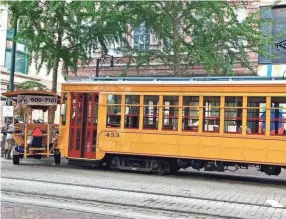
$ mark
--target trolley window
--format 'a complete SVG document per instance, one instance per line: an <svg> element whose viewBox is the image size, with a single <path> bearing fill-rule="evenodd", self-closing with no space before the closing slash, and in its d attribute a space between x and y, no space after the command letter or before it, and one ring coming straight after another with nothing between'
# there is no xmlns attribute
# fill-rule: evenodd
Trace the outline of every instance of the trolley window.
<svg viewBox="0 0 286 219"><path fill-rule="evenodd" d="M243 97L238 97L232 96L234 97L225 97L225 101L224 118L224 132L227 133L242 133L242 107Z"/></svg>
<svg viewBox="0 0 286 219"><path fill-rule="evenodd" d="M286 136L286 97L272 97L271 100L271 110L270 129L270 135L277 135Z"/></svg>
<svg viewBox="0 0 286 219"><path fill-rule="evenodd" d="M247 106L247 134L258 134L265 135L266 119L266 97L248 97Z"/></svg>
<svg viewBox="0 0 286 219"><path fill-rule="evenodd" d="M108 95L107 98L107 114L106 123L106 127L118 128L120 127L121 117L121 95Z"/></svg>
<svg viewBox="0 0 286 219"><path fill-rule="evenodd" d="M137 129L139 128L139 124L140 106L140 96L138 95L126 95L125 98L125 113L124 128L133 128Z"/></svg>
<svg viewBox="0 0 286 219"><path fill-rule="evenodd" d="M197 96L184 96L183 99L183 123L182 127L183 131L189 131L198 132L199 124L199 97Z"/></svg>
<svg viewBox="0 0 286 219"><path fill-rule="evenodd" d="M164 130L172 130L177 131L178 129L178 112L179 106L178 108L179 102L179 97L177 96L163 96L163 118L162 123L163 121L162 128Z"/></svg>
<svg viewBox="0 0 286 219"><path fill-rule="evenodd" d="M159 112L158 108L159 104L159 96L153 96L149 95L151 96L144 96L144 105L143 124L143 129L158 129L158 120Z"/></svg>
<svg viewBox="0 0 286 219"><path fill-rule="evenodd" d="M219 132L220 120L220 97L212 96L205 96L203 100L204 105L203 108L203 131L208 132Z"/></svg>

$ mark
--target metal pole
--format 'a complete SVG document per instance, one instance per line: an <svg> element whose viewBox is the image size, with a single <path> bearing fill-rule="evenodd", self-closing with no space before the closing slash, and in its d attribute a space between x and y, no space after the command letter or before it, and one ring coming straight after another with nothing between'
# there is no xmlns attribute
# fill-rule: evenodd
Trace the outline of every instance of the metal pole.
<svg viewBox="0 0 286 219"><path fill-rule="evenodd" d="M18 19L16 18L14 22L15 22L14 25L13 42L12 46L11 61L10 73L9 84L9 91L13 91L14 89L14 79L15 63L16 47L16 42L15 40L17 32L17 23ZM12 106L12 101L10 98L8 101L8 106ZM12 124L14 124L14 115L11 119Z"/></svg>
<svg viewBox="0 0 286 219"><path fill-rule="evenodd" d="M17 32L17 23L18 19L15 19L14 27L13 42L12 46L11 61L10 73L9 84L9 90L12 91L14 90L14 80L15 64L16 48L16 42L15 40ZM9 103L10 107L12 105L12 101L10 99Z"/></svg>
<svg viewBox="0 0 286 219"><path fill-rule="evenodd" d="M96 59L96 77L100 76L99 75L99 69L100 59L98 59L100 58Z"/></svg>

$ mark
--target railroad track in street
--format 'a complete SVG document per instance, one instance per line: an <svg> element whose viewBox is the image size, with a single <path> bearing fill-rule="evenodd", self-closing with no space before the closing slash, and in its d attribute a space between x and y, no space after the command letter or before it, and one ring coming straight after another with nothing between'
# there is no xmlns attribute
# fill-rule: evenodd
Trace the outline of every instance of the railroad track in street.
<svg viewBox="0 0 286 219"><path fill-rule="evenodd" d="M24 197L29 200L48 200L55 203L72 203L73 206L78 204L94 206L97 205L108 205L112 208L117 206L121 209L134 209L135 212L145 211L163 212L167 215L173 215L183 218L187 215L194 215L217 218L251 219L258 212L268 212L286 214L286 206L274 207L264 204L251 203L204 198L191 196L173 195L161 193L136 190L110 188L99 186L90 186L71 183L65 183L31 179L23 179L15 177L2 177L2 199L9 201L16 202L19 198ZM244 215L234 214L238 208L248 213ZM31 185L29 192L24 188ZM39 201L33 204L40 203Z"/></svg>
<svg viewBox="0 0 286 219"><path fill-rule="evenodd" d="M181 170L178 173L170 175L161 176L162 178L166 177L187 178L194 177L197 179L211 180L215 181L230 182L234 182L241 183L266 185L281 186L286 186L286 179L276 178L273 176L270 178L262 176L263 177L252 175L239 175L216 172L198 171ZM75 165L77 166L73 166L73 168L78 168L93 169L95 168L90 165ZM143 172L129 171L118 171L116 172L121 172L137 174L147 174ZM105 168L98 168L97 171L110 171ZM154 175L156 174L150 173L146 173L150 175Z"/></svg>
<svg viewBox="0 0 286 219"><path fill-rule="evenodd" d="M27 198L33 199L38 201L31 204L41 207L47 207L42 204L41 200L50 201L60 203L66 203L69 205L62 205L54 206L51 208L55 208L67 210L71 210L84 213L94 213L91 208L96 208L99 206L103 208L112 209L116 209L120 208L121 211L130 211L131 208L134 213L135 211L138 217L138 211L139 212L147 212L159 219L176 218L187 218L191 216L204 216L213 218L218 219L231 219L229 218L238 219L244 219L240 217L235 217L225 216L214 214L202 213L191 211L176 210L172 210L164 208L152 207L147 207L141 206L134 204L125 204L105 201L97 200L93 200L73 198L68 198L61 196L41 195L37 194L33 194L26 192L14 192L2 190L2 196L4 195L5 200L5 196L16 197L19 199L20 196ZM133 213L130 216L128 215L121 214L117 212L116 216L127 218L132 218ZM17 203L17 201L12 199L6 198L5 202ZM143 214L137 218L155 218ZM89 206L81 209L75 206L83 205ZM166 217L158 216L153 215L159 212L158 211ZM105 212L106 214L110 214L112 212ZM105 213L100 211L98 213ZM25 201L26 205L28 203Z"/></svg>
<svg viewBox="0 0 286 219"><path fill-rule="evenodd" d="M270 178L254 176L255 175L242 175L226 174L214 172L214 173L210 172L198 171L199 172L185 170L187 171L180 171L174 176L184 178L190 177L195 177L198 179L202 179L218 181L230 182L247 183L264 185L285 186L286 186L286 180L284 179L277 179L274 177Z"/></svg>
<svg viewBox="0 0 286 219"><path fill-rule="evenodd" d="M6 179L22 181L28 181L38 183L46 183L56 185L70 186L83 187L94 189L100 189L113 191L122 192L139 193L147 195L155 195L168 197L173 198L184 198L201 200L206 201L214 201L224 203L232 204L234 203L244 205L253 206L268 207L272 207L266 204L261 204L255 203L255 204L247 202L235 201L237 202L226 200L224 200L212 198L206 198L190 195L167 194L158 192L151 192L139 190L129 189L112 188L108 187L100 186L89 185L85 185L74 183L67 183L50 181L44 180L30 179L26 179L14 177L2 177L2 179ZM286 206L283 206L282 209L286 209Z"/></svg>

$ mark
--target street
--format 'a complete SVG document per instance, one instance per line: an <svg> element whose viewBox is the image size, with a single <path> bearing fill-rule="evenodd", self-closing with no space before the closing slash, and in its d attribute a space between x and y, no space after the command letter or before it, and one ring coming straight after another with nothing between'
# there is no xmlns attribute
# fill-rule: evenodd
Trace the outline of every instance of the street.
<svg viewBox="0 0 286 219"><path fill-rule="evenodd" d="M13 166L12 161L1 158L1 216L6 219L43 218L94 218L98 219L121 218L202 218L234 218L241 219L264 218L282 219L286 218L286 189L285 184L258 183L220 178L219 175L212 177L201 173L182 171L176 176L161 176L139 173L113 172L88 168L69 166L64 158L61 165L55 166L52 159L40 160L24 159L22 164L18 166ZM246 175L257 178L261 177L270 178L265 175L253 170L237 172L236 176ZM285 172L279 177L270 177L276 180L285 180Z"/></svg>

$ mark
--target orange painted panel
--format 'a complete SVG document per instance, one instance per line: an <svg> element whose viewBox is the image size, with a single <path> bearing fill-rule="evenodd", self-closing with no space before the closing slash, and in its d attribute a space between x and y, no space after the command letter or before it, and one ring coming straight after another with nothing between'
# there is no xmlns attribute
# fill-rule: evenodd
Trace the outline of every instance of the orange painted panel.
<svg viewBox="0 0 286 219"><path fill-rule="evenodd" d="M114 153L133 154L153 156L162 156L184 158L195 158L219 160L256 163L263 163L282 164L286 165L286 141L269 140L240 138L217 137L195 136L185 136L177 135L157 134L119 133L119 137L115 138L105 137L105 131L100 136L99 147L101 151Z"/></svg>

